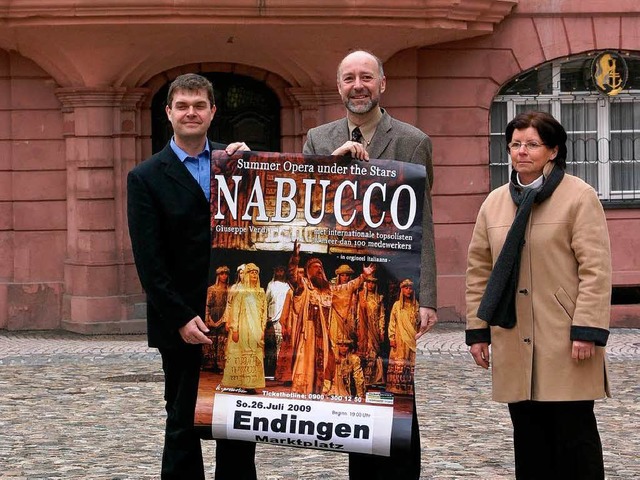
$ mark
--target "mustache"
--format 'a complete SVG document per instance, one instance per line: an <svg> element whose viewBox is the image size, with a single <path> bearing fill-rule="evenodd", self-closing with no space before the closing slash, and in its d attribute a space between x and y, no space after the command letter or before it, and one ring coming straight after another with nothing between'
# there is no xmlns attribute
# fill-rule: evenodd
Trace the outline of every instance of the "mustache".
<svg viewBox="0 0 640 480"><path fill-rule="evenodd" d="M349 94L348 98L353 98L353 97L365 94L371 96L371 93L369 89L367 88L363 88L362 90L354 91L352 90Z"/></svg>

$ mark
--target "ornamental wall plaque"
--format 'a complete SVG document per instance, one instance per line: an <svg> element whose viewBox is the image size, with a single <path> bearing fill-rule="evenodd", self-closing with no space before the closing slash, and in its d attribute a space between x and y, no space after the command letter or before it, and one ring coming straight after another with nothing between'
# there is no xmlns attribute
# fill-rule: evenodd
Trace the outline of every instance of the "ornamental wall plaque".
<svg viewBox="0 0 640 480"><path fill-rule="evenodd" d="M628 78L628 67L623 57L617 53L613 52L602 52L595 57L591 66L591 77L594 84L598 90L610 96L616 96L624 87Z"/></svg>

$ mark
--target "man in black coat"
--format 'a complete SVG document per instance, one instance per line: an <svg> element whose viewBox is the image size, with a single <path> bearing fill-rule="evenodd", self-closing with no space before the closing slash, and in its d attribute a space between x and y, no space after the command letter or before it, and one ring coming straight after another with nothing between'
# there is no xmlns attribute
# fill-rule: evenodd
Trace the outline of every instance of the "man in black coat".
<svg viewBox="0 0 640 480"><path fill-rule="evenodd" d="M134 168L128 175L128 223L136 267L147 298L147 321L149 346L159 348L165 379L165 396L167 416L161 478L199 480L205 478L200 440L193 427L201 358L201 344L211 344L204 321L211 241L210 236L210 152L222 148L229 154L249 148L243 143L237 142L227 146L209 141L206 135L216 111L212 85L205 77L187 73L176 78L169 88L166 112L175 134L164 149ZM216 449L216 479L256 479L255 460L255 443L219 439Z"/></svg>

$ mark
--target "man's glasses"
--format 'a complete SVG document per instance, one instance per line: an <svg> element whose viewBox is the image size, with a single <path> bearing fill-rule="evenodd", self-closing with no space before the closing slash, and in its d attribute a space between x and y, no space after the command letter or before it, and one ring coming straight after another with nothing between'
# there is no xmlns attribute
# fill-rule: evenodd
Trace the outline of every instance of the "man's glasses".
<svg viewBox="0 0 640 480"><path fill-rule="evenodd" d="M523 143L521 142L512 142L508 144L508 148L513 152L518 152L523 145L528 152L536 150L545 145L544 144L533 141L530 142Z"/></svg>

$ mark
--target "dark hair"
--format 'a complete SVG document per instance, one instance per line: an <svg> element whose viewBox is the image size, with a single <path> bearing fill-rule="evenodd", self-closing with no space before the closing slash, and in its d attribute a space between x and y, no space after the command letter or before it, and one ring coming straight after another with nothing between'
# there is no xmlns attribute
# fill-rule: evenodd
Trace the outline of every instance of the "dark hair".
<svg viewBox="0 0 640 480"><path fill-rule="evenodd" d="M511 143L514 130L519 130L531 127L536 129L544 145L550 148L558 147L558 152L554 160L557 165L562 169L566 169L567 145L566 147L567 135L565 129L552 115L546 112L538 111L529 111L518 114L512 121L508 123L505 132L508 152L509 150L508 144Z"/></svg>
<svg viewBox="0 0 640 480"><path fill-rule="evenodd" d="M210 104L213 108L215 104L213 88L212 83L204 77L200 75L192 73L189 73L178 76L170 85L167 95L167 105L171 108L173 97L176 90L182 90L190 92L206 91Z"/></svg>

